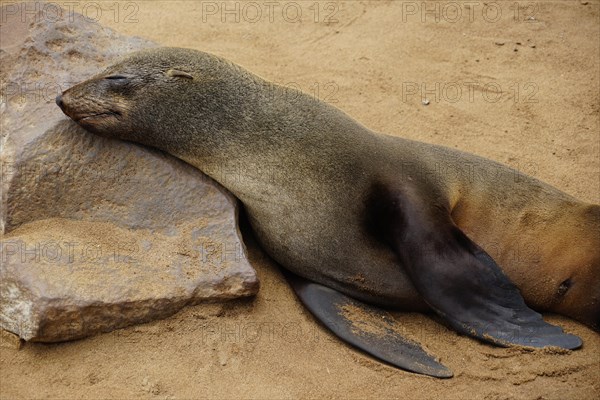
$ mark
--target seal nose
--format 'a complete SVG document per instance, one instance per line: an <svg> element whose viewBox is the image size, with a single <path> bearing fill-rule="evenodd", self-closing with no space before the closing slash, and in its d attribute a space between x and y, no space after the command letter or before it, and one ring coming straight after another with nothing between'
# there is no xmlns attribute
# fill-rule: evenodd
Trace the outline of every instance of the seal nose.
<svg viewBox="0 0 600 400"><path fill-rule="evenodd" d="M62 94L61 94L57 96L55 100L56 104L64 111L64 104L62 98Z"/></svg>

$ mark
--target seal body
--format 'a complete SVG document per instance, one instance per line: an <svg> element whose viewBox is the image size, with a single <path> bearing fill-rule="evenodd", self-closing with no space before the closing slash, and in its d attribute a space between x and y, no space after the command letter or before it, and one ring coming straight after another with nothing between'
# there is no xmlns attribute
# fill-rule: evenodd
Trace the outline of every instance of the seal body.
<svg viewBox="0 0 600 400"><path fill-rule="evenodd" d="M471 313L467 309L499 303L509 310L520 305L502 303L501 297L517 296L499 272L488 272L496 263L520 290L527 304L538 310L554 311L577 319L597 329L600 325L600 206L584 203L550 186L496 162L447 148L374 133L337 109L307 95L274 85L221 58L194 50L163 48L134 53L99 75L64 92L57 102L65 113L91 132L159 148L201 169L232 192L243 203L255 234L265 251L290 272L371 304L410 310L434 309L445 317L460 308L460 315ZM457 293L469 287L477 294L468 303ZM510 291L496 293L493 300L486 297L490 286ZM466 323L459 317L455 325Z"/></svg>

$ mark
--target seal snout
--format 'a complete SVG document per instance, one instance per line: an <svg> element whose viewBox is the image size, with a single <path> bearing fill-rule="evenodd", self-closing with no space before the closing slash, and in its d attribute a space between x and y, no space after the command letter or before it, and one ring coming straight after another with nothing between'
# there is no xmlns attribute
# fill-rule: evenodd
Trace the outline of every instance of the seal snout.
<svg viewBox="0 0 600 400"><path fill-rule="evenodd" d="M55 99L56 104L64 111L64 105L63 101L62 94L59 94Z"/></svg>
<svg viewBox="0 0 600 400"><path fill-rule="evenodd" d="M106 122L107 117L120 118L122 114L120 110L116 105L94 95L81 95L87 93L79 87L75 92L72 88L58 95L55 99L56 104L65 114L76 122L81 123L96 123L102 120Z"/></svg>
<svg viewBox="0 0 600 400"><path fill-rule="evenodd" d="M60 108L63 113L69 117L77 121L77 116L75 111L73 107L73 100L69 92L70 91L66 91L56 96L55 101L56 105Z"/></svg>

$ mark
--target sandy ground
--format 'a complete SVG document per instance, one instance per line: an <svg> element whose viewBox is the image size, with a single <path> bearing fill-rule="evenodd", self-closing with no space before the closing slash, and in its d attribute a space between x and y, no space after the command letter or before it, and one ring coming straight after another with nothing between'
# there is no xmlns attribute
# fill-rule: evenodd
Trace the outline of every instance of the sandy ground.
<svg viewBox="0 0 600 400"><path fill-rule="evenodd" d="M271 80L303 90L331 102L374 130L470 151L514 166L586 201L600 203L600 1L503 2L471 2L470 8L462 2L427 3L427 14L421 2L382 1L374 2L266 2L227 4L228 14L220 2L167 1L104 3L100 22L121 32L147 37L167 45L196 48L224 56ZM419 398L482 399L596 399L600 393L600 335L563 317L548 316L548 320L584 338L585 348L572 352L530 351L494 348L455 334L422 314L397 315L401 325L456 373L452 380L438 380L398 371L346 346L326 331L299 305L272 261L255 245L249 232L245 229L251 260L263 283L256 299L191 307L171 318L70 343L54 345L28 344L20 351L0 348L0 393L2 398ZM430 102L424 106L420 90Z"/></svg>

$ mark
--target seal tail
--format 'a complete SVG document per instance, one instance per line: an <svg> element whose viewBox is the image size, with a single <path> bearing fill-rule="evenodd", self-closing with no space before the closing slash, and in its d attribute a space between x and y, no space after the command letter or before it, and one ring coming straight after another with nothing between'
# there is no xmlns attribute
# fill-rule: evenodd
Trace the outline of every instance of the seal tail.
<svg viewBox="0 0 600 400"><path fill-rule="evenodd" d="M402 337L395 327L393 316L389 313L351 298L339 292L319 284L301 278L287 271L283 271L286 278L299 298L314 316L339 337L350 344L383 361L405 370L438 378L449 378L453 376L452 372L433 357L424 351L419 344Z"/></svg>

